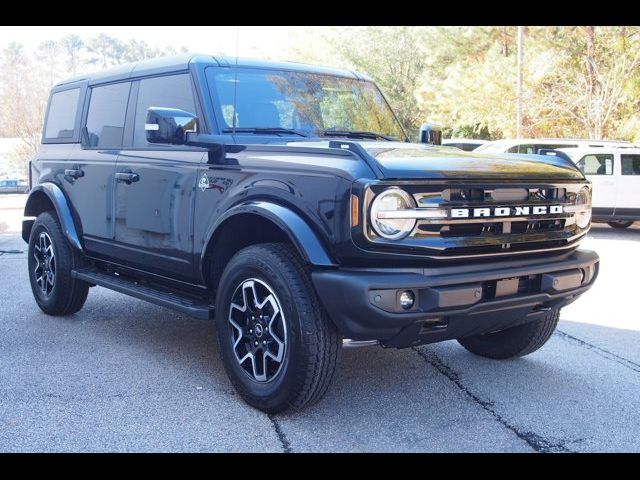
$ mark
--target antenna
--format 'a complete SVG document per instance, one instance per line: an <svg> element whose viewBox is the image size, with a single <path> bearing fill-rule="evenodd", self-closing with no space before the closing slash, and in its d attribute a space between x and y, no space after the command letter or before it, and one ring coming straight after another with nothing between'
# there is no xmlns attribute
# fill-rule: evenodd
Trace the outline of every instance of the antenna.
<svg viewBox="0 0 640 480"><path fill-rule="evenodd" d="M237 116L236 111L237 93L238 75L237 71L238 63L239 41L239 26L236 26L236 50L235 61L234 84L234 89L233 110L232 133L235 140L236 120Z"/></svg>

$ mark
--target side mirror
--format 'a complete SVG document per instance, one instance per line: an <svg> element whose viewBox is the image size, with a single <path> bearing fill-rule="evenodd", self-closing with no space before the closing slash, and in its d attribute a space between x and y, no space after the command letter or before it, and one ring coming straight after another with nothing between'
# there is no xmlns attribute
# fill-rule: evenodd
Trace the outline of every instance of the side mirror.
<svg viewBox="0 0 640 480"><path fill-rule="evenodd" d="M159 107L150 107L147 112L146 125L145 123L146 138L149 143L167 144L176 145L185 145L188 132L197 132L198 118L193 114L179 109Z"/></svg>
<svg viewBox="0 0 640 480"><path fill-rule="evenodd" d="M441 145L442 141L442 130L438 127L434 125L426 123L423 123L420 128L418 138L418 143L421 143L437 145Z"/></svg>

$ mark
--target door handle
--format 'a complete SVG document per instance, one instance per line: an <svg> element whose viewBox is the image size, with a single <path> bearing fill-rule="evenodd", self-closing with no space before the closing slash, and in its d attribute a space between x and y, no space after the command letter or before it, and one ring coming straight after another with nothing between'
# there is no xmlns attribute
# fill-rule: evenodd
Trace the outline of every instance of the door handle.
<svg viewBox="0 0 640 480"><path fill-rule="evenodd" d="M64 174L65 172L65 176L68 176L76 179L84 176L84 171L80 169L65 169Z"/></svg>
<svg viewBox="0 0 640 480"><path fill-rule="evenodd" d="M140 181L140 177L137 173L129 172L118 172L116 173L115 174L115 178L117 182L121 182L129 185L129 184Z"/></svg>

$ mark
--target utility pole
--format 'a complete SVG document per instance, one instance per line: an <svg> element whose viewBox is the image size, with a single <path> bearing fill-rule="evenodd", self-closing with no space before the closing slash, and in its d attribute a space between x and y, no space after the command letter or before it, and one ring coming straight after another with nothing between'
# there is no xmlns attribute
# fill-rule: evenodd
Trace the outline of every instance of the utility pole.
<svg viewBox="0 0 640 480"><path fill-rule="evenodd" d="M518 26L518 49L517 72L517 109L516 113L517 133L517 138L522 138L522 77L523 55L523 26Z"/></svg>

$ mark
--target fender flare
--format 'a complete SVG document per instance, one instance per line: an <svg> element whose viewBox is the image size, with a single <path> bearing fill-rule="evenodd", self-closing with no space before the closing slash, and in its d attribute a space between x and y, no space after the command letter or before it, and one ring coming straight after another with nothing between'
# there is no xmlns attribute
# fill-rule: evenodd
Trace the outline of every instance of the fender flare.
<svg viewBox="0 0 640 480"><path fill-rule="evenodd" d="M266 201L252 201L234 206L225 212L215 223L207 237L206 245L210 244L216 233L227 220L239 214L252 214L261 216L270 221L284 231L304 260L308 263L315 266L332 267L338 266L313 230L300 215L288 208L278 204ZM207 249L203 249L201 256L201 264L204 264L204 257Z"/></svg>
<svg viewBox="0 0 640 480"><path fill-rule="evenodd" d="M83 249L74 221L69 203L66 197L60 187L53 183L47 182L39 184L31 189L25 206L24 217L33 217L40 213L36 209L37 201L34 199L43 194L46 195L54 207L62 229L71 246L82 253ZM22 234L23 240L28 243L31 230L33 224L33 220L24 220L23 225Z"/></svg>

